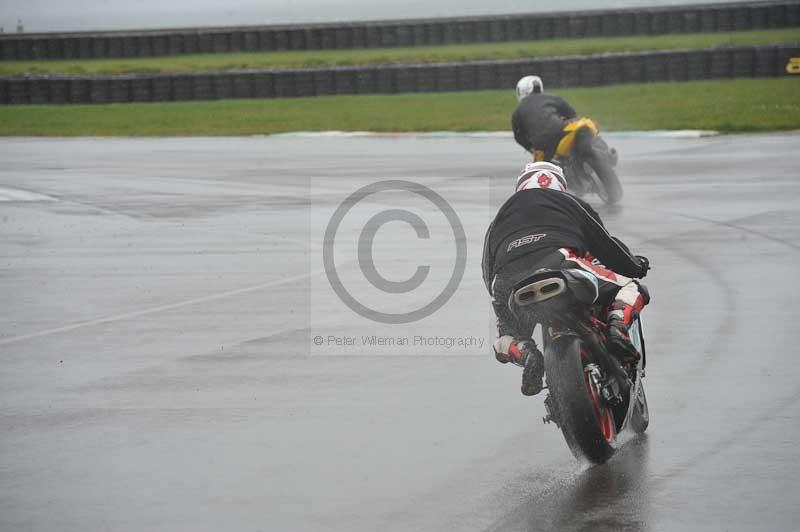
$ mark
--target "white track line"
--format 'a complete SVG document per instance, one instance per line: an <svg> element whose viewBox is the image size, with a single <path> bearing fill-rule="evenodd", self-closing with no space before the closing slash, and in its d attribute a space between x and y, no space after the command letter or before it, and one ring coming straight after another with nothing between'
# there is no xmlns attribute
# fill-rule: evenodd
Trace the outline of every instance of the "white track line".
<svg viewBox="0 0 800 532"><path fill-rule="evenodd" d="M53 197L25 190L3 186L0 186L0 202L35 202L42 201L53 202L58 200Z"/></svg>
<svg viewBox="0 0 800 532"><path fill-rule="evenodd" d="M252 286L209 295L178 302L102 318L86 321L33 333L0 340L0 345L6 345L22 341L70 331L91 326L115 322L123 320L175 309L196 304L220 299L241 294L257 291L286 284L312 277L321 272L309 272L306 273Z"/></svg>

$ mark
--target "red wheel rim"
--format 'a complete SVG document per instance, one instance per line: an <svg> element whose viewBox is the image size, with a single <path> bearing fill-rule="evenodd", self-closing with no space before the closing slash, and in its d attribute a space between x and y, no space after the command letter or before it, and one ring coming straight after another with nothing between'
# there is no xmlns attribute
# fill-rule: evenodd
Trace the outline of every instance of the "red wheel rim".
<svg viewBox="0 0 800 532"><path fill-rule="evenodd" d="M585 382L599 426L604 438L608 443L612 442L616 434L616 430L613 413L607 406L603 404L600 392L588 372L584 372Z"/></svg>

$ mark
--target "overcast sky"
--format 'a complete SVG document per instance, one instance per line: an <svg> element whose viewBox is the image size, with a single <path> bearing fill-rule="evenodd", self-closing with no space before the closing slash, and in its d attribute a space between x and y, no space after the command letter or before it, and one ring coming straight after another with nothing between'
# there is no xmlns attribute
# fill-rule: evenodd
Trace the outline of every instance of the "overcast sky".
<svg viewBox="0 0 800 532"><path fill-rule="evenodd" d="M639 6L700 3L706 3L710 0L433 0L232 0L223 2L218 0L0 0L0 24L7 33L16 31L17 19L21 19L26 32L154 28L228 25L291 23L477 15Z"/></svg>

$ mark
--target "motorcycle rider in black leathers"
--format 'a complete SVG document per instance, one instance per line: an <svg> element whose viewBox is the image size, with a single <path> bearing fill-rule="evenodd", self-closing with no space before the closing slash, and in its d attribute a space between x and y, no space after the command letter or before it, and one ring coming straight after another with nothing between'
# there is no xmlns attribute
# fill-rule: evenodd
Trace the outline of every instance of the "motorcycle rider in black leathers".
<svg viewBox="0 0 800 532"><path fill-rule="evenodd" d="M519 80L516 91L519 103L512 115L512 128L516 142L526 150L534 155L535 160L552 160L559 142L565 135L564 128L570 120L577 118L575 110L564 100L555 94L543 94L543 84L541 78L537 76L526 76Z"/></svg>
<svg viewBox="0 0 800 532"><path fill-rule="evenodd" d="M492 297L492 304L497 320L497 338L494 343L495 357L502 363L510 362L524 367L522 394L534 395L541 391L544 372L544 357L530 336L536 324L524 323L509 309L508 303L511 292L516 285L539 269L579 268L592 274L598 281L600 300L608 309L608 349L623 362L635 362L640 356L628 334L628 329L650 298L646 287L634 279L646 276L650 262L644 257L632 255L626 246L608 233L598 215L590 205L567 192L567 184L560 166L547 162L528 163L517 181L516 191L502 206L486 233L482 265L484 282Z"/></svg>

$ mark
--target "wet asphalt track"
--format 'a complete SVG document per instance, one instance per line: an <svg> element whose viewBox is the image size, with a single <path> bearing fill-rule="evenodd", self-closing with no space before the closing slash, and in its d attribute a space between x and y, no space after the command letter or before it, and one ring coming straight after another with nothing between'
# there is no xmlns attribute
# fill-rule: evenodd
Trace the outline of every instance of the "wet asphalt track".
<svg viewBox="0 0 800 532"><path fill-rule="evenodd" d="M649 356L647 387L653 421L647 435L629 442L607 465L586 469L573 460L556 428L541 424L542 398L525 399L518 393L519 369L496 364L486 346L457 349L405 346L366 356L363 348L313 346L312 335L361 335L372 327L330 294L318 250L326 220L340 199L375 177L415 180L440 192L464 221L469 251L465 276L454 297L429 319L405 327L373 326L380 333L447 333L489 338L489 315L478 266L483 230L524 160L509 138L316 138L104 140L3 139L0 148L0 530L655 530L797 530L800 516L800 368L797 345L799 310L800 134L780 134L693 139L616 138L626 194L620 209L598 208L613 231L651 259L653 303L645 314ZM394 280L410 277L416 257L428 258L433 276L450 261L446 245L430 247L400 223L380 241L376 269L395 266ZM419 289L403 305L429 299L430 292Z"/></svg>

